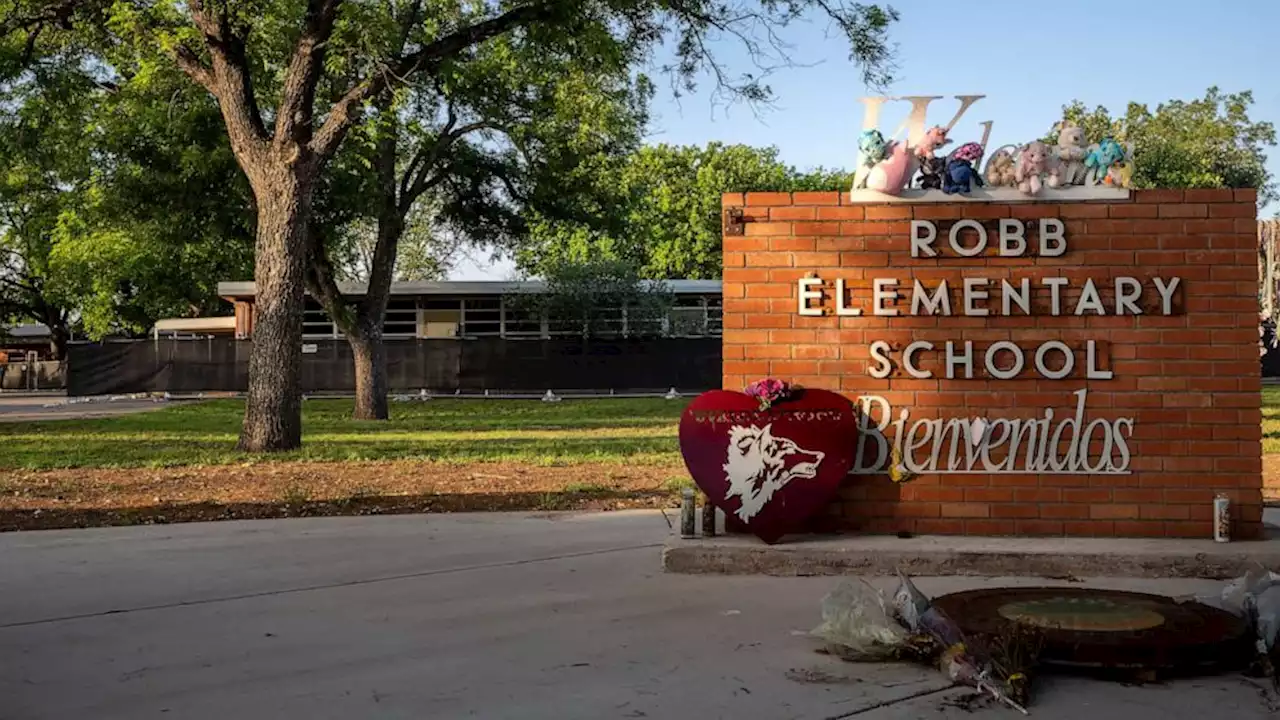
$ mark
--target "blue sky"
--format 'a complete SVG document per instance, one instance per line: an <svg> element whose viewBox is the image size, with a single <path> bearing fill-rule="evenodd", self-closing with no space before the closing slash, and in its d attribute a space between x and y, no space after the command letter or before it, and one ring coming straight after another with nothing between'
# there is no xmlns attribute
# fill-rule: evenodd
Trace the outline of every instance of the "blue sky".
<svg viewBox="0 0 1280 720"><path fill-rule="evenodd" d="M1230 0L1214 3L1192 0L971 0L902 0L892 3L902 16L891 32L898 49L899 78L888 93L896 95L986 94L964 115L952 135L959 142L980 139L979 121L993 120L992 142L995 146L1037 138L1060 117L1060 107L1075 98L1121 113L1130 100L1155 105L1168 99L1193 99L1215 84L1225 92L1252 90L1256 99L1250 117L1280 123L1280 80L1275 79L1275 28L1280 27L1280 0ZM699 92L676 100L660 81L650 143L699 144L714 141L778 147L783 161L802 168L819 165L848 167L854 163L862 113L858 98L868 95L840 37L827 37L824 24L791 27L785 34L798 67L776 72L768 80L775 93L774 105L754 113L748 106L715 107L707 81ZM452 274L457 279L505 278L513 271L507 262L491 263L479 252L479 262L467 262ZM731 41L716 46L731 67L750 70L750 62ZM935 100L928 119L946 123L956 107L955 100ZM881 128L891 133L901 116L886 108ZM1271 173L1280 176L1280 147L1269 152Z"/></svg>

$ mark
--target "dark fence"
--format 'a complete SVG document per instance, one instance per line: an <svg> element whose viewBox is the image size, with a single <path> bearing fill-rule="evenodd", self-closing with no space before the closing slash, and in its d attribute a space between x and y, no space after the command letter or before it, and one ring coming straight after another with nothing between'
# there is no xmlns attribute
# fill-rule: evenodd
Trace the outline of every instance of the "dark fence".
<svg viewBox="0 0 1280 720"><path fill-rule="evenodd" d="M676 389L692 392L721 386L721 343L719 338L659 339L611 341L549 340L494 340L387 340L386 345L390 388L399 391L531 391L556 390L643 391ZM202 340L146 340L72 345L68 356L67 393L72 396L156 392L247 391L248 363L252 342L215 338ZM354 391L354 375L350 347L344 340L319 340L306 343L315 346L315 352L302 354L301 382L304 393Z"/></svg>

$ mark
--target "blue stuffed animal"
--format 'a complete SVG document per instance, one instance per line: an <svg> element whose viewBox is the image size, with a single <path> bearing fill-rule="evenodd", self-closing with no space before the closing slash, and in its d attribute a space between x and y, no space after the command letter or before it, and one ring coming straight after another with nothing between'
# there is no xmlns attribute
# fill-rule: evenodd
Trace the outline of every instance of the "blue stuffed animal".
<svg viewBox="0 0 1280 720"><path fill-rule="evenodd" d="M1092 149L1085 159L1086 171L1091 183L1095 185L1103 184L1111 167L1115 164L1124 161L1126 154L1124 147L1108 136L1102 140L1097 146Z"/></svg>
<svg viewBox="0 0 1280 720"><path fill-rule="evenodd" d="M953 152L947 163L945 175L942 184L942 189L944 193L950 194L970 192L972 185L983 186L984 182L980 175L974 168L974 164L980 162L983 151L981 145L974 143L966 143Z"/></svg>
<svg viewBox="0 0 1280 720"><path fill-rule="evenodd" d="M862 164L869 168L888 158L888 146L882 134L877 129L869 129L862 132L859 139L859 146Z"/></svg>

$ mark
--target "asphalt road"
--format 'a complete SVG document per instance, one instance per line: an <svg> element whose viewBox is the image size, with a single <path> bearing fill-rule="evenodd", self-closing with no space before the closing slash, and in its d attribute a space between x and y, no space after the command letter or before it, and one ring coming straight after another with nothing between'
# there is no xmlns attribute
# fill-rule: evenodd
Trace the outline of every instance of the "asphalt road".
<svg viewBox="0 0 1280 720"><path fill-rule="evenodd" d="M819 600L834 583L830 578L775 579L672 576L659 572L659 546L669 529L657 512L583 515L503 515L409 516L237 522L0 535L0 719L38 718L509 718L558 720L616 718L805 718L972 718L973 714L933 671L902 665L853 665L819 656L803 633L819 622ZM1032 717L1068 720L1228 717L1238 720L1272 717L1261 691L1241 678L1227 676L1132 688L1082 679L1049 679L1037 695ZM1109 580L1100 585L1175 594L1215 587L1207 582ZM920 579L920 587L930 594L977 586L1041 580ZM1011 710L990 708L978 715L1015 717Z"/></svg>

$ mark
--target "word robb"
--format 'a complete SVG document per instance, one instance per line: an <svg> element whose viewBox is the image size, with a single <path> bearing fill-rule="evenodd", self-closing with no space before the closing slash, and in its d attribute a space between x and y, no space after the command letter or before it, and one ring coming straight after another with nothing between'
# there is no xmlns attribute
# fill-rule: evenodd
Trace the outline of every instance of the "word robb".
<svg viewBox="0 0 1280 720"><path fill-rule="evenodd" d="M1041 420L976 418L909 421L909 411L903 408L896 419L888 402L880 396L864 396L857 473L879 472L890 456L901 457L904 469L912 472L945 473L1127 473L1130 455L1125 438L1133 433L1133 418L1086 420L1087 390L1079 390L1075 415L1054 424L1054 410L1044 409ZM840 279L834 280L834 309L822 306L824 280L813 276L798 280L798 314L807 316L918 315L952 316L1033 315L1032 290L1047 291L1049 314L1138 316L1146 312L1140 301L1148 285L1135 277L1121 276L1099 283L1092 279L1074 283L1066 277L1013 278L996 281L983 277L963 277L957 298L945 279L932 286L913 279L908 291L910 302L897 307L904 287L898 278L874 278L865 298L860 298ZM907 376L918 379L934 378L934 372L918 365L920 353L943 352L946 379L973 379L977 362L983 363L986 378L1009 381L1030 367L1036 375L1053 381L1069 377L1076 368L1076 353L1065 343L1053 339L1028 350L1010 341L995 342L978 354L972 341L936 343L920 340L907 344L897 359L888 341L870 342L868 375L888 379L899 365ZM962 219L952 224L945 241L951 254L960 258L984 257L994 240L994 254L1001 257L1026 257L1034 246L1021 219L999 219L992 233L978 220ZM934 258L943 250L935 223L918 219L911 223L909 237L912 258ZM1038 221L1037 256L1060 257L1068 250L1063 221L1047 217ZM1159 296L1159 313L1171 316L1181 278L1152 277L1149 286ZM1099 356L1096 341L1086 341L1083 373L1085 380L1106 380L1114 376ZM868 438L876 443L874 458L863 452ZM869 419L872 407L878 408L881 421L873 425ZM1060 458L1053 450L1065 441L1070 447ZM1114 292L1110 303L1104 302L1101 287ZM1007 444L1003 457L992 458L992 451ZM1100 457L1093 461L1089 448L1100 445ZM1080 291L1073 304L1065 298L1072 289ZM927 460L919 463L916 452L928 449ZM999 303L991 302L991 290L999 290ZM966 229L977 239L964 243ZM896 437L892 442L884 435L891 430Z"/></svg>

